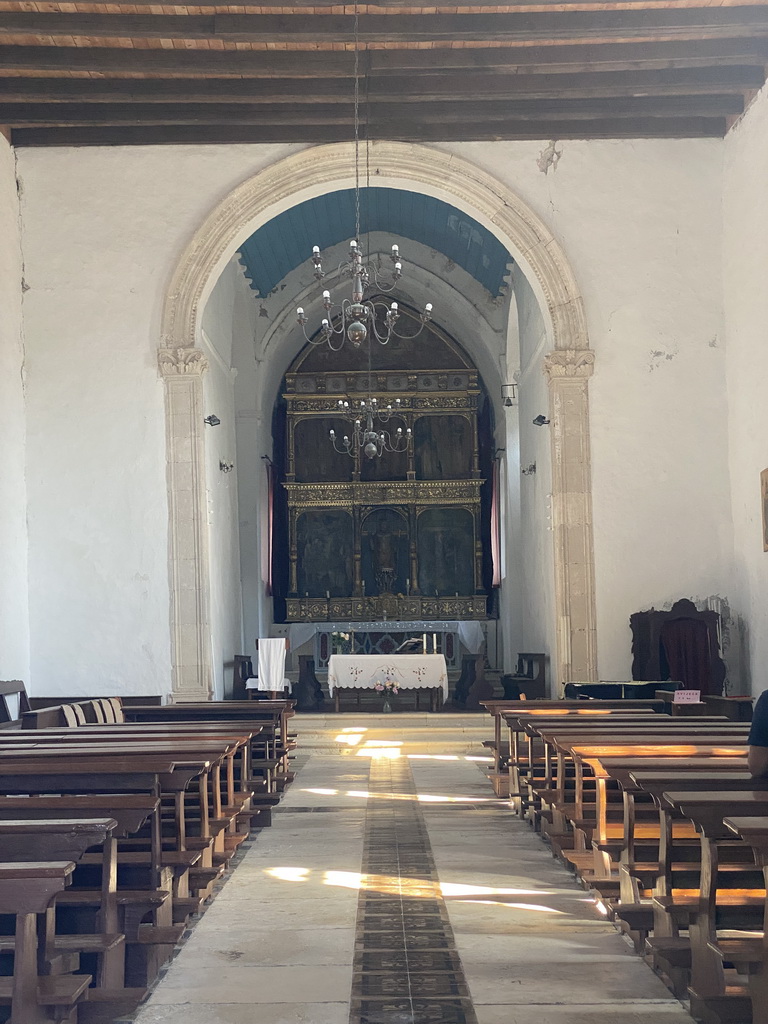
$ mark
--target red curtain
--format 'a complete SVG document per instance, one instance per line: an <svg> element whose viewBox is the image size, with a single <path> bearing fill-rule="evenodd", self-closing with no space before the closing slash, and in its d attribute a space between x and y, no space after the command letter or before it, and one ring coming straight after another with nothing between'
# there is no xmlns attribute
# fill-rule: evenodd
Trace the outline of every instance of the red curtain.
<svg viewBox="0 0 768 1024"><path fill-rule="evenodd" d="M271 461L267 458L265 465L267 476L268 493L267 506L267 524L268 528L267 535L268 552L267 565L266 596L272 596L272 576L273 568L272 564L273 546L273 526L274 504L274 467Z"/></svg>
<svg viewBox="0 0 768 1024"><path fill-rule="evenodd" d="M491 547L492 569L492 587L499 587L501 583L501 553L500 530L499 491L500 464L496 459L493 464L491 511Z"/></svg>

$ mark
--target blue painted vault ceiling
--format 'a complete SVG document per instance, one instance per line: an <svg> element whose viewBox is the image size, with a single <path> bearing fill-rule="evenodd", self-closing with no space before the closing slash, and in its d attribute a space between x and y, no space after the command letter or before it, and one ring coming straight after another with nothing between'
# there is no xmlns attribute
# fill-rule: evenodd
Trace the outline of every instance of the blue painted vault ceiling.
<svg viewBox="0 0 768 1024"><path fill-rule="evenodd" d="M494 298L500 294L512 257L494 235L464 212L440 200L417 193L395 189L374 187L361 189L360 198L361 243L365 250L365 233L379 231L418 242L441 253L476 279ZM293 270L310 259L313 245L319 244L321 251L354 237L355 215L354 189L348 189L327 194L297 205L274 218L256 231L240 248L241 259L252 287L262 296L266 296ZM407 272L408 251L401 245L403 260Z"/></svg>

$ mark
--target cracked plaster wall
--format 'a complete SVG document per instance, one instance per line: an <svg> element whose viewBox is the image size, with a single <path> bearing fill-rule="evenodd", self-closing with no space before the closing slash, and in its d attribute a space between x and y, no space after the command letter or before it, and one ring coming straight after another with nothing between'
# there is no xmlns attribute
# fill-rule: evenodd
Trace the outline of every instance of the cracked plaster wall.
<svg viewBox="0 0 768 1024"><path fill-rule="evenodd" d="M768 168L768 90L763 90L739 123L732 129L725 141L723 204L724 244L723 269L729 412L730 466L736 587L731 602L739 624L739 641L752 666L751 690L757 695L768 685L763 668L768 661L768 628L765 621L768 604L768 553L763 550L760 475L768 466L768 346L765 339L768 320L768 290L765 283L768 264L768 194L765 187Z"/></svg>
<svg viewBox="0 0 768 1024"><path fill-rule="evenodd" d="M29 679L29 636L26 504L26 428L24 382L24 353L22 323L22 283L23 269L19 227L19 209L13 150L0 134L0 553L0 679Z"/></svg>
<svg viewBox="0 0 768 1024"><path fill-rule="evenodd" d="M29 372L30 570L34 691L58 686L58 692L167 692L170 671L163 398L155 362L161 307L167 283L184 246L213 207L239 183L299 146L191 146L23 150L17 155L24 184L24 247L31 290L24 299ZM440 145L498 176L545 220L563 246L583 292L591 341L597 353L596 374L590 383L600 663L602 677L626 677L630 665L628 615L639 608L691 593L721 593L731 554L722 345L713 341L721 336L719 195L722 144L716 140L559 142L560 159L539 167L546 142ZM547 587L542 576L530 585Z"/></svg>

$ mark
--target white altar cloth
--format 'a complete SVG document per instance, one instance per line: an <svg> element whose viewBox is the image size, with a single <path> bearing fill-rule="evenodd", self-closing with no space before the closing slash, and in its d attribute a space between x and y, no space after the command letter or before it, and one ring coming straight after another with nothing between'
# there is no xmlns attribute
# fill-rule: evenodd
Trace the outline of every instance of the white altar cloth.
<svg viewBox="0 0 768 1024"><path fill-rule="evenodd" d="M328 685L329 695L333 695L334 688L374 688L377 682L383 683L388 679L396 682L398 688L409 689L442 687L444 701L448 699L448 675L444 656L440 654L422 655L411 654L407 655L331 655L328 668Z"/></svg>

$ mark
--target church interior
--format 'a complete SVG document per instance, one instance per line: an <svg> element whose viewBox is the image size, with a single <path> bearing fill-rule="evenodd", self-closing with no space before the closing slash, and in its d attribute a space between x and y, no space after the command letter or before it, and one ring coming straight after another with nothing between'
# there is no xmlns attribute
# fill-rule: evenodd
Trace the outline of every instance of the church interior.
<svg viewBox="0 0 768 1024"><path fill-rule="evenodd" d="M513 1024L768 1023L765 927L768 802L747 761L752 703L766 687L768 579L768 293L762 277L768 262L768 4L743 0L515 0L508 4L215 3L0 0L0 1019L20 1024Z"/></svg>

